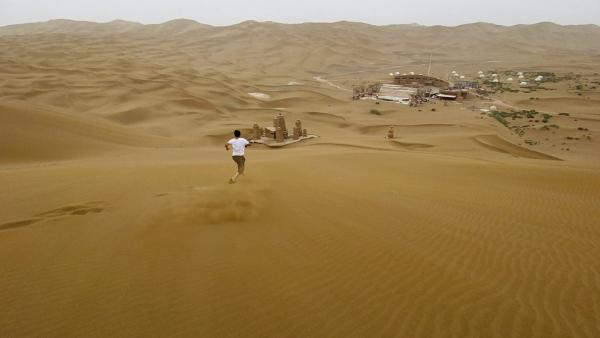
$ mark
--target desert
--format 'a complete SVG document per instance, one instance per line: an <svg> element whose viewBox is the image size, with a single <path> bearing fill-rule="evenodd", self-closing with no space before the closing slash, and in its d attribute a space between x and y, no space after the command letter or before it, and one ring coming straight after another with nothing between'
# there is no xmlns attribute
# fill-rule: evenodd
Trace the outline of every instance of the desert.
<svg viewBox="0 0 600 338"><path fill-rule="evenodd" d="M600 27L595 25L561 25L550 23L508 26L477 22L458 26L376 25L352 22L289 24L249 21L227 26L212 26L183 18L159 24L142 24L120 20L103 23L62 20L0 27L0 330L1 337L123 337L142 336L245 337L600 337ZM464 100L427 99L415 106L366 96L353 100L355 89L391 83L411 72L453 83L461 79L477 82L478 90L469 91ZM276 148L254 143L246 152L246 173L235 185L227 182L235 166L223 145L237 128L250 140L254 124L269 127L280 113L291 129L296 119L316 137Z"/></svg>

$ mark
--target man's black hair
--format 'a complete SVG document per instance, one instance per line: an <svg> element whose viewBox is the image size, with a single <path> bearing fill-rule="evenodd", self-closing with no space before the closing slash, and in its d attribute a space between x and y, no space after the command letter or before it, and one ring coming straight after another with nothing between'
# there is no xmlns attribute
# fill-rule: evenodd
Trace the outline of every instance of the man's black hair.
<svg viewBox="0 0 600 338"><path fill-rule="evenodd" d="M240 137L241 133L239 130L235 130L234 132L234 136L236 137Z"/></svg>

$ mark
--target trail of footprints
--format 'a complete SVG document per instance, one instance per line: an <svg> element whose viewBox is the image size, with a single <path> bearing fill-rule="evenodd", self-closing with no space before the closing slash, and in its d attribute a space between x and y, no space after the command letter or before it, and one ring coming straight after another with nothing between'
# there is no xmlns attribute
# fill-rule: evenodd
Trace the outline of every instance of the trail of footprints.
<svg viewBox="0 0 600 338"><path fill-rule="evenodd" d="M70 205L47 211L35 215L32 218L0 224L0 231L5 230L18 228L27 226L44 221L66 217L83 216L92 213L102 213L105 209L105 203L101 201L93 201L87 203L74 205Z"/></svg>

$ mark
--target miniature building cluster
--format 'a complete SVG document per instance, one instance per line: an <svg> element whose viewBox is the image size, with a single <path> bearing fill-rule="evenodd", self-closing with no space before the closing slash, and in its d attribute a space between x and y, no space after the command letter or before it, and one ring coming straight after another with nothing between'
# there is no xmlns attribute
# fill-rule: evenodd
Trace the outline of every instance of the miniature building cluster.
<svg viewBox="0 0 600 338"><path fill-rule="evenodd" d="M303 139L317 137L314 135L308 135L307 129L303 128L300 119L295 121L291 136L287 128L284 116L281 113L273 118L273 126L261 128L258 124L254 124L253 129L253 141L269 145L272 143L286 144L295 142Z"/></svg>
<svg viewBox="0 0 600 338"><path fill-rule="evenodd" d="M387 138L389 139L393 139L395 138L394 135L394 127L392 126L390 126L387 134Z"/></svg>

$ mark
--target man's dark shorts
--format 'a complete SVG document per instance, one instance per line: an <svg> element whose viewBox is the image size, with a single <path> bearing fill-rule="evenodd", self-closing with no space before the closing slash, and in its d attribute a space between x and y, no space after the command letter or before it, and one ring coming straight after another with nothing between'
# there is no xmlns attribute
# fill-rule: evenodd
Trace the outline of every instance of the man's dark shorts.
<svg viewBox="0 0 600 338"><path fill-rule="evenodd" d="M245 165L245 157L243 156L232 156L233 159L236 164L237 164L238 168L238 172L239 174L243 174L244 173Z"/></svg>

